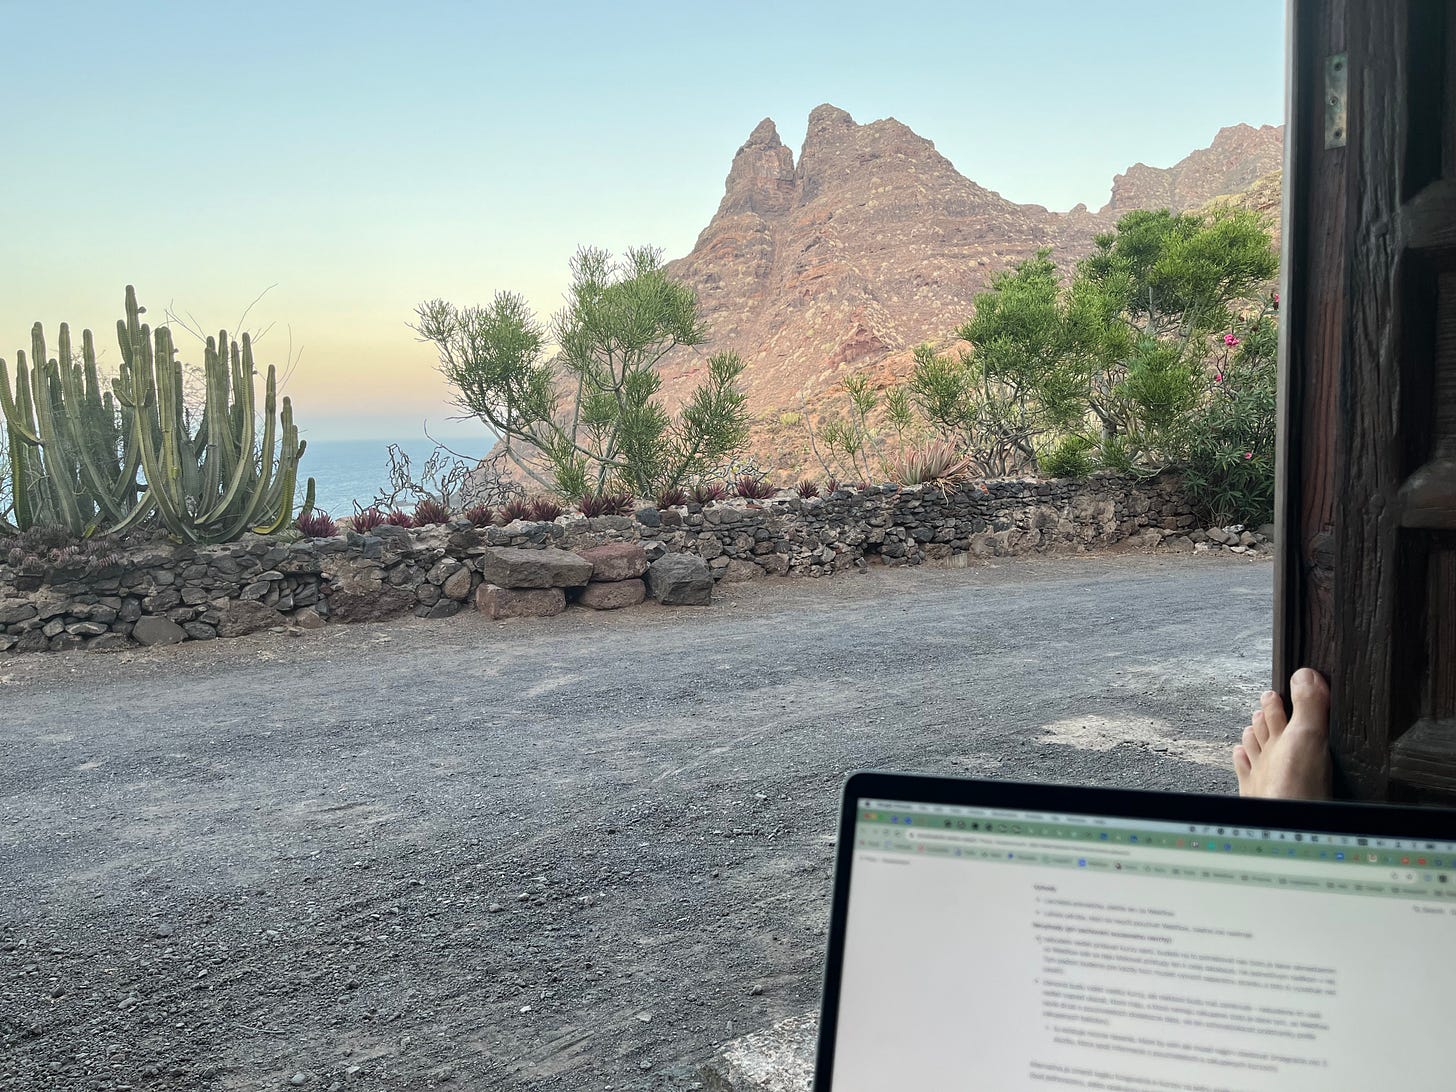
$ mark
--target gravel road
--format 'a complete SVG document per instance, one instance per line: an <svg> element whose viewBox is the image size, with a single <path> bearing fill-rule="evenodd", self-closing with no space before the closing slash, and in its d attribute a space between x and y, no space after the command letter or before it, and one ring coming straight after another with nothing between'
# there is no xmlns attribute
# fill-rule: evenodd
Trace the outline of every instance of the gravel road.
<svg viewBox="0 0 1456 1092"><path fill-rule="evenodd" d="M102 655L66 654L0 658L0 1087L8 1089L688 1089L722 1042L813 1007L818 992L837 789L850 769L876 767L1133 787L1231 791L1222 758L1268 675L1271 567L1258 561L1134 555L1019 560L962 570L878 570L866 575L722 587L712 608L656 608L496 624L475 614Z"/></svg>

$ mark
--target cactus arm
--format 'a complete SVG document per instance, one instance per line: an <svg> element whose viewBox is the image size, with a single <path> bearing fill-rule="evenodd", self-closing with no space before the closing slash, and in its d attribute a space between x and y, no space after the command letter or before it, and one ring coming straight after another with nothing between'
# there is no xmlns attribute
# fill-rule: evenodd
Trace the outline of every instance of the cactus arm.
<svg viewBox="0 0 1456 1092"><path fill-rule="evenodd" d="M164 463L165 435L163 428L155 428L154 414L160 414L161 399L157 386L152 354L146 340L142 338L137 343L131 368L133 387L130 397L134 419L134 430L149 494L163 523L174 536L188 542L198 542L197 530L187 514L178 508L180 493L168 477L168 470Z"/></svg>
<svg viewBox="0 0 1456 1092"><path fill-rule="evenodd" d="M255 442L254 397L253 385L250 372L243 381L235 384L238 412L232 416L238 421L234 441L237 451L246 453L234 463L232 478L224 495L203 517L204 522L211 523L223 519L228 511L232 509L246 485L253 467L251 453ZM272 403L268 401L265 425L264 448L271 452L273 441L273 422ZM246 526L247 520L241 525Z"/></svg>
<svg viewBox="0 0 1456 1092"><path fill-rule="evenodd" d="M55 517L74 535L81 535L85 525L76 495L62 430L63 426L56 416L56 405L59 400L60 366L54 359L47 361L43 326L38 322L32 327L32 352L35 362L31 375L34 412L41 443L41 461L50 484L48 499L55 509Z"/></svg>
<svg viewBox="0 0 1456 1092"><path fill-rule="evenodd" d="M23 412L29 381L24 352L20 352L17 361L17 395L12 397L7 366L4 360L0 358L0 410L4 416L8 431L13 439L20 440L32 446L37 446L40 442L32 414Z"/></svg>

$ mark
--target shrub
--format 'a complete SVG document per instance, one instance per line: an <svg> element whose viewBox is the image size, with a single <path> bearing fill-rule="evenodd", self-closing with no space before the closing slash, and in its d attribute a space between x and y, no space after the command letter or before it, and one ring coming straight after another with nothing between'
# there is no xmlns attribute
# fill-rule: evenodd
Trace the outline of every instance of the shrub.
<svg viewBox="0 0 1456 1092"><path fill-rule="evenodd" d="M444 524L450 522L451 514L447 506L438 500L426 496L416 503L413 513L415 525L419 527Z"/></svg>
<svg viewBox="0 0 1456 1092"><path fill-rule="evenodd" d="M495 514L489 506L480 505L469 508L461 514L476 528L488 526L494 522Z"/></svg>
<svg viewBox="0 0 1456 1092"><path fill-rule="evenodd" d="M530 513L532 519L542 522L553 522L564 514L564 509L553 499L546 497L538 497L530 503Z"/></svg>
<svg viewBox="0 0 1456 1092"><path fill-rule="evenodd" d="M721 484L700 482L695 484L691 492L691 498L694 503L705 506L722 500L726 495L725 489Z"/></svg>
<svg viewBox="0 0 1456 1092"><path fill-rule="evenodd" d="M1188 429L1183 454L1185 489L1202 516L1215 526L1237 523L1253 526L1270 521L1273 515L1276 414L1276 332L1272 320L1266 318L1256 323L1214 376L1210 400Z"/></svg>
<svg viewBox="0 0 1456 1092"><path fill-rule="evenodd" d="M935 441L921 449L904 452L899 457L887 460L886 469L892 481L901 485L954 485L965 479L974 460L949 443ZM868 483L861 483L860 489L869 489Z"/></svg>
<svg viewBox="0 0 1456 1092"><path fill-rule="evenodd" d="M295 522L295 528L307 538L330 538L338 535L338 528L336 523L327 513L320 510L314 510L300 515Z"/></svg>
<svg viewBox="0 0 1456 1092"><path fill-rule="evenodd" d="M688 492L680 487L672 487L659 493L655 499L656 507L664 509L683 506L689 503L690 498Z"/></svg>
<svg viewBox="0 0 1456 1092"><path fill-rule="evenodd" d="M5 550L4 557L9 566L18 567L29 561L39 562L44 565L71 568L83 566L87 568L105 568L119 563L121 559L117 539L98 537L79 539L72 536L66 527L56 524L33 524L27 529L0 541Z"/></svg>
<svg viewBox="0 0 1456 1092"><path fill-rule="evenodd" d="M733 482L733 491L738 497L746 499L765 499L775 495L776 489L765 479L744 474Z"/></svg>
<svg viewBox="0 0 1456 1092"><path fill-rule="evenodd" d="M805 499L817 498L821 495L819 486L811 480L805 479L798 484L797 491L799 497Z"/></svg>
<svg viewBox="0 0 1456 1092"><path fill-rule="evenodd" d="M415 518L410 514L398 509L394 509L388 514L385 520L387 524L406 528L410 528L416 525Z"/></svg>
<svg viewBox="0 0 1456 1092"><path fill-rule="evenodd" d="M500 510L497 517L501 524L505 525L518 521L533 519L531 505L522 498L511 498Z"/></svg>
<svg viewBox="0 0 1456 1092"><path fill-rule="evenodd" d="M365 509L357 511L351 521L354 530L362 534L367 533L386 522L386 514L377 507L372 506Z"/></svg>
<svg viewBox="0 0 1456 1092"><path fill-rule="evenodd" d="M1068 435L1037 460L1042 477L1051 478L1078 479L1086 477L1094 469L1093 450L1095 446L1091 440L1079 435Z"/></svg>
<svg viewBox="0 0 1456 1092"><path fill-rule="evenodd" d="M841 484L837 479L832 476L826 480L825 493L831 494L841 489Z"/></svg>

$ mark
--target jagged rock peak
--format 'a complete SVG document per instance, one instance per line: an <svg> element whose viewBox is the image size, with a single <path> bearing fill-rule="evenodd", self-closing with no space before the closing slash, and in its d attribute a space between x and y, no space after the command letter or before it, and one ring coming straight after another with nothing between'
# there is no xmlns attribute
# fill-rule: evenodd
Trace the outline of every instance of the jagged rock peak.
<svg viewBox="0 0 1456 1092"><path fill-rule="evenodd" d="M792 207L797 189L793 152L782 143L772 118L764 118L755 128L736 154L725 184L725 192L717 213L719 217L748 213L766 216L780 214Z"/></svg>
<svg viewBox="0 0 1456 1092"><path fill-rule="evenodd" d="M849 113L831 104L825 103L816 107L811 111L808 121L808 131L812 133L818 130L833 128L851 127L856 124Z"/></svg>

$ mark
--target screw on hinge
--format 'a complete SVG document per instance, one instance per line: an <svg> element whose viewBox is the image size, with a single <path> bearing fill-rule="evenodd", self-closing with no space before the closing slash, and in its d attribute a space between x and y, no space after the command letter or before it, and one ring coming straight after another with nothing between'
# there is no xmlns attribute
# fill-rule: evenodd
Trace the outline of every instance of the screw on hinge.
<svg viewBox="0 0 1456 1092"><path fill-rule="evenodd" d="M1347 54L1342 53L1332 55L1326 59L1325 72L1325 149L1345 148L1347 139L1347 93L1348 87Z"/></svg>

